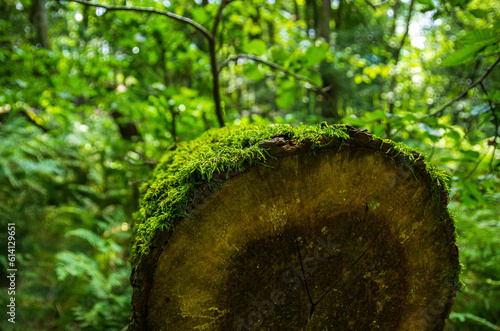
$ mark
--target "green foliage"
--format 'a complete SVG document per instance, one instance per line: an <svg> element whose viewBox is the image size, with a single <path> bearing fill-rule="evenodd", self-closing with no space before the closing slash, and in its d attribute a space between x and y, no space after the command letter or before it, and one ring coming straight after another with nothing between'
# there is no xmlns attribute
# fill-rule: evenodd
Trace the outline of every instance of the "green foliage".
<svg viewBox="0 0 500 331"><path fill-rule="evenodd" d="M467 286L457 297L453 312L450 317L450 330L498 330L495 322L500 313L500 303L497 298L500 294L500 283L498 277L500 273L500 261L497 253L500 248L500 227L498 221L500 210L498 203L498 193L494 196L487 208L466 208L454 201L450 206L457 216L458 222L461 261L466 266L462 277Z"/></svg>
<svg viewBox="0 0 500 331"><path fill-rule="evenodd" d="M485 51L484 55L498 54L500 51L500 35L497 28L488 28L484 29L471 31L461 39L465 46L462 48L452 53L444 59L442 64L446 66L452 66L464 63L477 57L481 52ZM478 17L478 12L476 9L474 16Z"/></svg>
<svg viewBox="0 0 500 331"><path fill-rule="evenodd" d="M244 46L244 50L246 53L258 55L263 55L267 50L267 46L264 41L258 39L254 39Z"/></svg>

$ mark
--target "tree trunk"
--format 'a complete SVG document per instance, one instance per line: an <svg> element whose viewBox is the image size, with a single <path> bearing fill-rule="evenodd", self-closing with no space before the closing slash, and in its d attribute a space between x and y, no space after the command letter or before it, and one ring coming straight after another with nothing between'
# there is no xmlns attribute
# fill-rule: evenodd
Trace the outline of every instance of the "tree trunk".
<svg viewBox="0 0 500 331"><path fill-rule="evenodd" d="M330 41L330 28L331 10L332 12L331 5L331 0L322 0L322 10L320 15L319 16L319 36L324 38L327 43L331 42Z"/></svg>
<svg viewBox="0 0 500 331"><path fill-rule="evenodd" d="M442 330L451 308L458 285L459 265L454 223L447 210L447 188L439 174L414 150L379 139L349 126L322 126L316 128L279 126L212 131L193 142L178 145L158 168L141 203L136 233L132 280L133 288L131 330L374 330Z"/></svg>
<svg viewBox="0 0 500 331"><path fill-rule="evenodd" d="M50 43L48 35L48 20L46 8L45 6L46 2L45 0L33 0L31 10L31 22L34 26L36 31L35 45L40 44L43 48L50 49Z"/></svg>

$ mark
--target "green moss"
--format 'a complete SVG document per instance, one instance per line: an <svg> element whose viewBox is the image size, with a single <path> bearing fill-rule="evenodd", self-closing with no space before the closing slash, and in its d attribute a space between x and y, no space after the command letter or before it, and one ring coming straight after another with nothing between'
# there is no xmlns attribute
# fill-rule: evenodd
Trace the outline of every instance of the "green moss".
<svg viewBox="0 0 500 331"><path fill-rule="evenodd" d="M166 153L155 170L151 178L141 189L143 196L140 206L140 210L136 213L135 240L132 253L141 255L147 251L152 238L157 230L171 227L174 219L178 217L186 217L192 202L195 188L204 183L216 183L213 176L217 173L239 172L252 165L263 164L269 156L264 149L259 147L259 143L270 139L274 136L282 136L288 139L297 139L297 145L307 140L313 143L311 148L321 147L319 140L326 137L334 137L348 140L347 127L342 125L336 126L328 126L323 123L315 127L311 126L292 127L285 125L235 127L210 130L197 139L179 144L171 151Z"/></svg>
<svg viewBox="0 0 500 331"><path fill-rule="evenodd" d="M266 160L271 157L259 143L269 140L276 136L289 140L296 140L297 145L306 142L311 143L311 149L324 147L334 140L325 141L321 138L333 137L341 140L339 149L350 143L349 128L344 125L327 126L325 122L315 126L304 126L294 127L286 125L257 126L235 127L210 130L195 140L179 143L164 155L149 181L140 188L143 195L140 205L140 210L136 213L135 236L132 253L135 258L140 258L143 254L148 252L151 241L158 229L171 229L174 219L188 216L194 197L195 189L205 182L211 187L218 185L229 173L243 171L250 166L258 164L265 165ZM382 140L379 150L386 144L390 145L389 150L381 152L406 166L416 177L412 168L420 158L417 151L402 144L387 140ZM447 192L445 175L426 163L426 169L431 179L431 189L436 199L443 190ZM379 139L374 139L373 149L378 149Z"/></svg>

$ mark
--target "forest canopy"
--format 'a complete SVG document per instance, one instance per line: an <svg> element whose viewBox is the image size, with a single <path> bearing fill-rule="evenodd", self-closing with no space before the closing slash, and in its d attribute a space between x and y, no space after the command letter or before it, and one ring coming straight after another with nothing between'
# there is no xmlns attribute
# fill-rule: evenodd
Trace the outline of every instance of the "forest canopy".
<svg viewBox="0 0 500 331"><path fill-rule="evenodd" d="M10 223L16 223L17 322L29 329L66 329L121 330L128 322L132 290L130 286L130 242L142 184L147 180L164 153L182 141L190 140L213 128L251 125L348 124L417 149L445 174L450 191L450 210L455 214L464 287L457 296L446 330L498 330L500 323L500 236L499 120L500 88L500 8L498 0L193 0L93 0L0 0L0 221L3 230ZM0 251L2 267L2 302L7 302L7 250ZM12 329L12 324L2 318L1 330ZM7 238L7 231L1 230L2 239Z"/></svg>

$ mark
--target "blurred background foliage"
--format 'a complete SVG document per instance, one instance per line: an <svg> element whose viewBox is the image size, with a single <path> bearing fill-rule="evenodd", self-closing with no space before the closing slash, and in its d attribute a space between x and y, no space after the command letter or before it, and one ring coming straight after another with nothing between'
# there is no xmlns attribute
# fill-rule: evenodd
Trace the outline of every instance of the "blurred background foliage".
<svg viewBox="0 0 500 331"><path fill-rule="evenodd" d="M71 2L35 0L0 0L0 224L5 230L8 222L16 223L18 278L16 296L18 329L70 329L121 330L127 323L131 298L129 252L133 214L137 207L138 189L162 154L176 142L191 139L221 124L215 111L212 58L216 60L223 120L227 126L254 124L347 123L419 149L448 174L451 191L450 209L456 214L465 289L458 295L446 330L500 330L500 230L498 124L500 97L499 61L500 51L500 7L497 0L274 0L224 1L224 9L219 17L220 0L107 0L106 5L150 7L192 19L211 32L216 52L211 52L207 37L187 23L151 13L111 10ZM7 249L0 252L2 286L6 287ZM11 327L3 317L0 328L5 330ZM2 303L7 299L7 290L1 289ZM2 242L6 242L6 231L1 230Z"/></svg>

